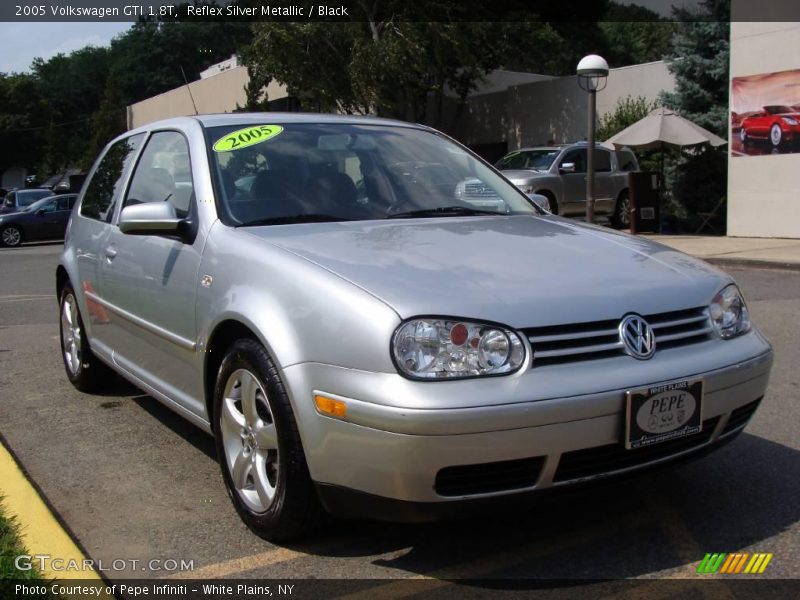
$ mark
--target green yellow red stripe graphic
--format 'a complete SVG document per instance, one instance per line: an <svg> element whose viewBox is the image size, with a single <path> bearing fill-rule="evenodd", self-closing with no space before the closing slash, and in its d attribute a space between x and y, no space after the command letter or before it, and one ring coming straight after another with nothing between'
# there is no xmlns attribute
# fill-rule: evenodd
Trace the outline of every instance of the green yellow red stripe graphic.
<svg viewBox="0 0 800 600"><path fill-rule="evenodd" d="M697 573L702 574L762 574L772 559L774 555L773 553L707 553L697 568Z"/></svg>

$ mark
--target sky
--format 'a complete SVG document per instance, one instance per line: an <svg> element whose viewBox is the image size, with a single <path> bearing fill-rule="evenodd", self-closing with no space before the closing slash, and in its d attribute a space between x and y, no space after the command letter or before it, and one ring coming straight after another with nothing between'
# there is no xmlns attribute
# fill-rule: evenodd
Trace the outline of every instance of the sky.
<svg viewBox="0 0 800 600"><path fill-rule="evenodd" d="M39 57L47 59L59 53L67 54L88 45L101 46L108 45L112 38L130 27L131 22L41 23L15 23L1 22L0 27L0 72L27 72L34 58Z"/></svg>
<svg viewBox="0 0 800 600"><path fill-rule="evenodd" d="M90 22L82 23L68 22L56 23L44 22L38 23L22 22L16 23L0 22L0 72L8 73L28 71L34 58L41 57L46 60L59 53L68 53L88 45L101 46L108 45L112 38L130 27L130 22ZM617 0L624 4L638 4L649 8L668 17L670 4L695 6L698 0Z"/></svg>

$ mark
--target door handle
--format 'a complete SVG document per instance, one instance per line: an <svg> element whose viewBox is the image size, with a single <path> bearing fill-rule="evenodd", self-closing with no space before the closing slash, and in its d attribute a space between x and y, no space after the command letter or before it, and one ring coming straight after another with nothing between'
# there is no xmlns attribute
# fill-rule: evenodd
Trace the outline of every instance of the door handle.
<svg viewBox="0 0 800 600"><path fill-rule="evenodd" d="M109 261L113 260L116 256L117 254L117 250L112 246L110 246L105 249L105 254L107 258Z"/></svg>

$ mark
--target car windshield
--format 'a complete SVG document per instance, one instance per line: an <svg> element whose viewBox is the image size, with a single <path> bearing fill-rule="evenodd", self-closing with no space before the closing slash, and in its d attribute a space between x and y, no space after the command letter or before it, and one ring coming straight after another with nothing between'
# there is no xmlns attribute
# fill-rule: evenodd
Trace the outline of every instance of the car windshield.
<svg viewBox="0 0 800 600"><path fill-rule="evenodd" d="M409 127L353 124L322 124L294 123L278 125L266 123L251 125L241 124L209 128L210 155L216 172L223 219L234 225L282 224L286 223L483 215L542 214L527 198L463 148L436 133Z"/></svg>
<svg viewBox="0 0 800 600"><path fill-rule="evenodd" d="M558 155L560 150L558 149L541 149L539 150L532 150L518 151L510 153L498 161L495 165L499 170L525 169L540 170L548 170Z"/></svg>
<svg viewBox="0 0 800 600"><path fill-rule="evenodd" d="M792 107L781 105L772 105L770 106L766 106L764 107L767 112L772 115L780 114L797 112Z"/></svg>
<svg viewBox="0 0 800 600"><path fill-rule="evenodd" d="M51 196L52 192L49 190L29 190L25 191L17 191L17 202L19 207L28 207L41 198Z"/></svg>

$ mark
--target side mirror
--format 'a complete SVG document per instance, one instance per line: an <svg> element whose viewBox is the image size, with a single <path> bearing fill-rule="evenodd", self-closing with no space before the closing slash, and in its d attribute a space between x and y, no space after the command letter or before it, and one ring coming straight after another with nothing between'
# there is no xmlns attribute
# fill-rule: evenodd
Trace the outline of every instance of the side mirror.
<svg viewBox="0 0 800 600"><path fill-rule="evenodd" d="M562 163L558 170L562 173L575 173L576 170L574 162L564 162L566 163Z"/></svg>
<svg viewBox="0 0 800 600"><path fill-rule="evenodd" d="M537 206L545 211L550 212L551 210L549 200L546 196L539 194L531 193L526 196Z"/></svg>
<svg viewBox="0 0 800 600"><path fill-rule="evenodd" d="M170 202L149 202L125 207L121 212L118 225L121 231L126 234L137 235L160 235L169 236L180 235L182 220L177 218L174 207Z"/></svg>

